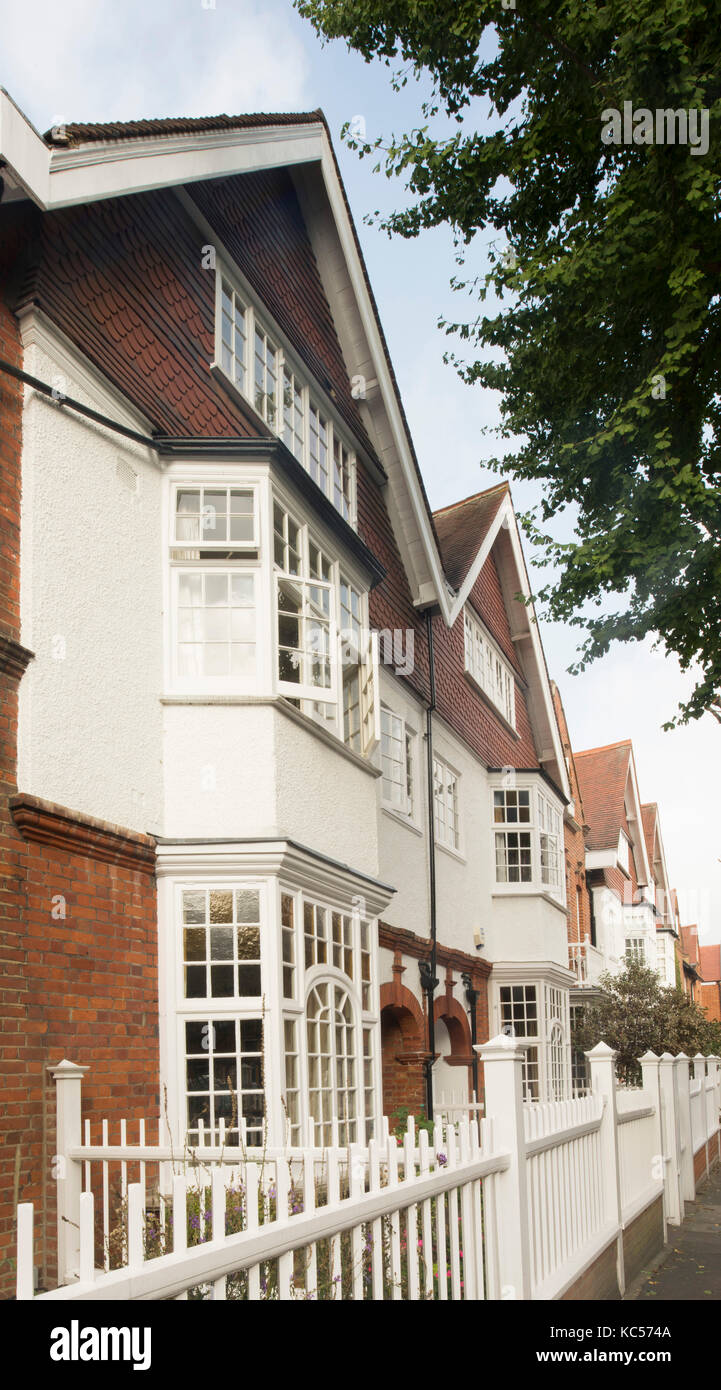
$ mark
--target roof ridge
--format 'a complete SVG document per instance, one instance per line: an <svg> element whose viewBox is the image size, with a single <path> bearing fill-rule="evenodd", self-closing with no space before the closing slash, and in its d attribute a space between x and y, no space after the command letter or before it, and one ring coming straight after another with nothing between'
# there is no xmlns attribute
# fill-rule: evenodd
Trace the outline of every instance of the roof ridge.
<svg viewBox="0 0 721 1390"><path fill-rule="evenodd" d="M449 511L460 507L472 501L478 500L479 498L487 496L494 491L504 488L510 491L510 486L507 480L503 481L479 492L470 495L442 508L434 509L433 514L434 517Z"/></svg>
<svg viewBox="0 0 721 1390"><path fill-rule="evenodd" d="M632 748L632 739L626 739L605 745L598 746L575 753L575 757L578 758L601 752L608 751L615 748L626 747Z"/></svg>
<svg viewBox="0 0 721 1390"><path fill-rule="evenodd" d="M302 112L278 111L243 112L232 115L223 112L207 116L151 116L122 120L60 122L45 131L42 137L46 144L66 146L74 138L77 143L83 143L83 137L90 140L104 133L108 140L130 137L141 139L158 139L172 132L168 127L181 127L186 130L239 129L249 125L258 126L265 124L306 124L319 120L328 130L328 123L322 108Z"/></svg>

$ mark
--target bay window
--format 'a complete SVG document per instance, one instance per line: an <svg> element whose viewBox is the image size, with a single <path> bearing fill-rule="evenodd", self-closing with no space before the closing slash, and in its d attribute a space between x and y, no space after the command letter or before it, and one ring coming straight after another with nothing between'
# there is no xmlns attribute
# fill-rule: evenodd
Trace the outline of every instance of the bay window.
<svg viewBox="0 0 721 1390"><path fill-rule="evenodd" d="M254 408L270 429L280 437L298 461L349 524L355 525L356 503L356 458L330 408L323 408L320 390L313 388L309 372L280 341L281 333L275 333L264 310L255 304L249 290L239 288L239 277L220 270L216 277L216 363L223 375Z"/></svg>
<svg viewBox="0 0 721 1390"><path fill-rule="evenodd" d="M522 982L499 986L500 1023L502 1031L527 1041L523 1051L523 1087L525 1101L562 1100L570 1094L571 1078L569 1000L568 992L543 980L531 983Z"/></svg>
<svg viewBox="0 0 721 1390"><path fill-rule="evenodd" d="M326 541L322 541L300 505L287 502L255 466L252 483L219 481L240 474L239 468L221 468L208 482L171 480L169 537L170 597L168 674L171 694L281 696L365 758L380 738L377 640L369 629L367 592L350 574Z"/></svg>
<svg viewBox="0 0 721 1390"><path fill-rule="evenodd" d="M497 788L492 791L496 884L516 889L522 888L532 892L544 891L564 902L564 895L562 814L560 809L540 787L529 785Z"/></svg>
<svg viewBox="0 0 721 1390"><path fill-rule="evenodd" d="M256 880L236 877L201 882L180 880L172 888L177 1031L181 1138L192 1144L219 1144L222 1131L229 1146L289 1142L294 1145L364 1143L373 1135L379 1107L376 1042L378 1012L373 921L349 898L344 905L314 895L286 880Z"/></svg>

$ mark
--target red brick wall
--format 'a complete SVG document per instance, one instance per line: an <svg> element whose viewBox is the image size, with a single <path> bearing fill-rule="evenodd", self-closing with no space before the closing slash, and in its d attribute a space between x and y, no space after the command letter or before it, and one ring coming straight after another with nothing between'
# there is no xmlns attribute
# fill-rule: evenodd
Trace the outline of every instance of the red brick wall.
<svg viewBox="0 0 721 1390"><path fill-rule="evenodd" d="M21 470L22 386L0 372L0 970L0 1295L11 1295L14 1285L15 1199L35 1202L39 1261L49 1279L53 1274L55 1206L51 1162L54 1151L54 1084L47 1079L47 1066L66 1058L91 1066L84 1085L85 1113L115 1118L158 1115L157 942L155 879L151 872L105 861L73 848L25 840L14 822L10 800L16 792L18 684L26 655L19 646L19 541ZM20 368L22 352L15 318L0 295L0 356Z"/></svg>

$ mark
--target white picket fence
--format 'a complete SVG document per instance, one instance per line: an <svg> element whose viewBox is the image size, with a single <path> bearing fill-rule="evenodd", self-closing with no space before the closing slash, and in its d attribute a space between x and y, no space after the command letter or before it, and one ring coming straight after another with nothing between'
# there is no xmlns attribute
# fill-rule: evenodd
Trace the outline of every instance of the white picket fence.
<svg viewBox="0 0 721 1390"><path fill-rule="evenodd" d="M59 1288L36 1296L60 1301L116 1299L292 1299L414 1300L545 1299L562 1297L614 1241L620 1290L624 1290L623 1232L633 1220L662 1196L663 1228L683 1219L684 1203L694 1197L693 1157L699 1145L717 1136L721 1095L720 1060L696 1058L691 1081L688 1058L642 1058L643 1087L633 1092L616 1087L613 1051L601 1043L589 1054L590 1094L550 1105L523 1102L523 1043L503 1035L478 1049L485 1071L485 1118L462 1116L455 1125L438 1120L431 1136L410 1121L401 1147L387 1132L364 1148L267 1151L211 1146L180 1154L168 1145L147 1143L140 1128L137 1143L112 1144L105 1122L97 1144L81 1121L82 1069L63 1062L58 1068L58 1226ZM18 1207L17 1297L31 1299L34 1279L33 1205L25 1202Z"/></svg>

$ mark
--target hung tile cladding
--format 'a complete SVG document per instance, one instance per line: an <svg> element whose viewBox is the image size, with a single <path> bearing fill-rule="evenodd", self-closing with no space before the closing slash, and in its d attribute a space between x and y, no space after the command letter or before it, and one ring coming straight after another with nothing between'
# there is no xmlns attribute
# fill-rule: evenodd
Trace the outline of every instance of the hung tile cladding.
<svg viewBox="0 0 721 1390"><path fill-rule="evenodd" d="M2 93L4 190L0 205L2 453L1 588L3 946L6 953L3 1148L1 1229L4 1255L11 1248L14 1192L39 1203L45 1236L41 1281L52 1276L54 1096L47 1068L65 1056L89 1068L84 1086L90 1114L116 1122L165 1110L175 1138L225 1125L251 1142L365 1141L398 1106L466 1104L482 1084L472 1047L506 1025L527 1036L527 1096L567 1095L571 1082L566 849L580 822L532 603L510 491L504 483L431 513L352 219L322 113L67 127L41 138Z"/></svg>

